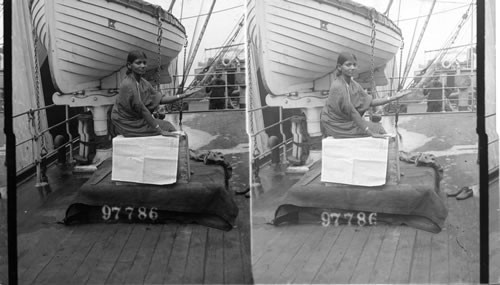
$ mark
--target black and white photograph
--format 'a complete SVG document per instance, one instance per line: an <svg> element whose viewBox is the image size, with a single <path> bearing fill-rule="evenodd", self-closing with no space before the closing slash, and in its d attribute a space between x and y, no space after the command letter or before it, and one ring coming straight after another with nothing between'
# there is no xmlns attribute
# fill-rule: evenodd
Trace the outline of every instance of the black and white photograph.
<svg viewBox="0 0 500 285"><path fill-rule="evenodd" d="M497 83L500 79L496 39L500 37L500 5L493 0L33 0L0 1L0 137L0 284L461 284L500 284L500 211Z"/></svg>
<svg viewBox="0 0 500 285"><path fill-rule="evenodd" d="M247 7L249 94L248 115L252 153L252 267L256 283L291 284L336 284L479 283L480 268L478 135L476 131L477 118L477 6L475 1L448 1L430 0L408 1L333 0L327 1L270 0L266 1L248 1ZM498 180L498 141L494 124L489 124L491 196L492 229L496 229L490 246L498 261ZM494 63L494 1L487 1L485 25L489 34L486 53ZM490 120L495 121L495 76L486 85L486 111ZM499 279L498 273L491 269L491 281Z"/></svg>
<svg viewBox="0 0 500 285"><path fill-rule="evenodd" d="M249 162L249 147L245 121L245 68L244 1L210 1L74 0L66 1L12 1L12 122L16 138L17 222L17 284L244 284L253 283L250 264L250 235ZM8 284L6 269L1 272L0 284Z"/></svg>

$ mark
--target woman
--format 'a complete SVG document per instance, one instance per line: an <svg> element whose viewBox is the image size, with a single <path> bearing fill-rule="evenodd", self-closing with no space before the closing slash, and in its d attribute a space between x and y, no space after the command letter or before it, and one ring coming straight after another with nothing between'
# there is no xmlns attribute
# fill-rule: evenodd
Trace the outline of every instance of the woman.
<svg viewBox="0 0 500 285"><path fill-rule="evenodd" d="M156 119L152 117L152 111L161 104L168 104L190 96L185 94L174 97L166 96L155 90L149 82L141 77L146 73L147 59L145 53L140 51L133 51L128 54L127 61L127 75L121 83L119 93L117 97L111 113L111 120L115 128L116 133L128 137L153 136L157 135L174 136L175 127L170 123L166 121Z"/></svg>
<svg viewBox="0 0 500 285"><path fill-rule="evenodd" d="M407 94L401 94L388 98L380 98L374 99L364 91L360 84L353 80L352 77L357 69L357 60L355 55L347 52L341 52L338 57L336 70L337 76L333 81L330 89L329 96L323 109L321 115L321 127L324 136L332 136L335 138L346 138L365 137L369 136L376 137L384 137L385 132L380 125L365 120L361 117L370 107L382 105L398 99Z"/></svg>

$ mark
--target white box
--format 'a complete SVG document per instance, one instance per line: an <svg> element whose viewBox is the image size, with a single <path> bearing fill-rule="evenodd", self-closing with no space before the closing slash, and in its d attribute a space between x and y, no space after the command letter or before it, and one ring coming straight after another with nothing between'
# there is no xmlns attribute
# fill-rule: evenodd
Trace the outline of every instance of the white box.
<svg viewBox="0 0 500 285"><path fill-rule="evenodd" d="M177 176L179 137L169 137L158 135L159 136L137 137L126 138L122 136L118 136L113 139L112 170L112 175L111 179L114 181L119 181L161 185L176 183Z"/></svg>
<svg viewBox="0 0 500 285"><path fill-rule="evenodd" d="M322 140L322 169L321 182L339 183L352 185L369 186L377 186L386 184L389 138L371 138L373 137L359 138L336 139L329 137Z"/></svg>

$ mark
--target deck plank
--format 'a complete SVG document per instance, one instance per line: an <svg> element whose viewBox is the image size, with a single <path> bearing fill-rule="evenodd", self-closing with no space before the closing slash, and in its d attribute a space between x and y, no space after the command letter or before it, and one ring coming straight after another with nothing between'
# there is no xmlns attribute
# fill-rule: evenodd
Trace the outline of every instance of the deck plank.
<svg viewBox="0 0 500 285"><path fill-rule="evenodd" d="M448 253L449 249L448 244L448 231L446 227L440 233L432 235L431 246L431 257L430 278L429 283L448 283L449 262L449 258Z"/></svg>
<svg viewBox="0 0 500 285"><path fill-rule="evenodd" d="M207 254L206 259L204 284L224 284L224 258L223 235L223 231L212 228L208 229L207 248Z"/></svg>
<svg viewBox="0 0 500 285"><path fill-rule="evenodd" d="M35 281L37 277L52 260L56 254L63 254L60 248L67 248L77 239L81 238L78 232L73 229L65 232L64 228L60 228L56 231L64 237L59 240L53 235L46 235L41 236L39 241L35 247L27 254L22 259L20 266L19 282L22 284L29 284Z"/></svg>
<svg viewBox="0 0 500 285"><path fill-rule="evenodd" d="M255 226L252 230L252 263L255 267L255 265L261 263L261 259L265 256L267 252L273 248L274 243L282 239L282 235L284 231L284 227L275 227L270 225L266 225L260 227L255 230Z"/></svg>
<svg viewBox="0 0 500 285"><path fill-rule="evenodd" d="M155 250L158 243L162 228L162 226L157 224L146 226L145 230L145 234L137 254L134 259L131 267L125 274L124 279L127 283L132 284L142 284L145 278L149 267L152 261L153 254Z"/></svg>
<svg viewBox="0 0 500 285"><path fill-rule="evenodd" d="M353 239L355 231L354 227L350 226L338 226L343 228L339 236L330 250L325 260L319 269L316 275L313 280L314 283L332 283L335 278L335 274L339 266L341 261Z"/></svg>
<svg viewBox="0 0 500 285"><path fill-rule="evenodd" d="M24 275L33 264L33 260L40 255L49 255L58 249L59 245L70 237L74 229L73 227L68 230L61 226L57 226L52 228L35 230L35 231L18 235L18 243L19 247L18 254L18 271L20 276Z"/></svg>
<svg viewBox="0 0 500 285"><path fill-rule="evenodd" d="M387 283L390 275L394 260L395 255L400 237L400 233L401 229L399 226L390 226L386 232L378 255L373 268L372 275L370 279L370 283Z"/></svg>
<svg viewBox="0 0 500 285"><path fill-rule="evenodd" d="M314 251L314 250L324 237L326 230L324 229L317 228L312 231L311 236L307 238L304 244L300 248L298 252L288 264L281 274L281 278L283 281L283 283L290 283L296 278L299 271L303 268L306 263L310 258Z"/></svg>
<svg viewBox="0 0 500 285"><path fill-rule="evenodd" d="M429 283L431 264L431 240L433 234L425 231L419 230L417 233L415 240L413 259L413 262L410 273L410 283Z"/></svg>
<svg viewBox="0 0 500 285"><path fill-rule="evenodd" d="M190 241L189 250L187 258L185 273L182 279L182 283L187 284L202 284L204 279L205 269L206 248L207 240L207 228L203 226L199 225L192 225L193 229Z"/></svg>
<svg viewBox="0 0 500 285"><path fill-rule="evenodd" d="M464 235L466 252L468 257L469 280L470 283L478 283L480 279L479 276L480 270L479 253L480 249L479 244L480 244L479 235L479 197L472 197L462 202L468 203L464 205L465 211L461 211L465 217L463 219L463 231Z"/></svg>
<svg viewBox="0 0 500 285"><path fill-rule="evenodd" d="M92 272L96 267L99 261L102 257L104 255L105 249L109 247L111 241L117 232L119 227L115 224L113 225L106 225L103 230L103 234L101 238L95 243L91 250L70 280L65 284L84 284L89 278Z"/></svg>
<svg viewBox="0 0 500 285"><path fill-rule="evenodd" d="M184 275L191 236L192 234L192 225L182 225L177 228L176 236L173 243L172 252L169 259L166 270L166 274L165 278L162 283L167 284L178 284Z"/></svg>
<svg viewBox="0 0 500 285"><path fill-rule="evenodd" d="M368 239L362 251L357 264L353 270L351 278L348 283L360 284L364 284L368 283L372 273L373 268L383 242L384 236L386 231L389 227L382 225L379 225L370 227L370 231Z"/></svg>
<svg viewBox="0 0 500 285"><path fill-rule="evenodd" d="M104 284L113 269L114 266L121 253L123 248L132 232L133 225L122 224L116 233L110 241L105 253L99 261L95 269L91 274L88 279L86 283L89 284Z"/></svg>
<svg viewBox="0 0 500 285"><path fill-rule="evenodd" d="M254 275L258 276L260 277L264 273L265 273L278 257L282 251L288 250L290 243L294 236L298 234L304 228L299 225L293 225L291 226L286 226L287 233L282 235L279 239L272 239L272 243L265 244L266 250L262 256L254 263L253 268ZM274 233L276 228L270 228L267 236L272 236ZM256 280L257 283L264 282L266 280Z"/></svg>
<svg viewBox="0 0 500 285"><path fill-rule="evenodd" d="M242 273L244 269L242 259L243 257L240 250L241 245L239 237L239 231L231 230L223 233L224 259L224 279L226 283L235 284L239 284L244 283L244 277Z"/></svg>
<svg viewBox="0 0 500 285"><path fill-rule="evenodd" d="M79 230L75 230L72 235L68 239L61 243L59 247L50 258L50 261L42 268L33 281L36 284L50 284L49 281L52 275L55 275L63 264L68 261L75 249L80 243L90 236L89 234Z"/></svg>
<svg viewBox="0 0 500 285"><path fill-rule="evenodd" d="M449 211L448 220L449 224L448 228L449 260L449 283L468 283L469 277L467 255L463 248L461 243L462 241L463 229L461 225L463 222L460 211L460 206L457 200L453 198L448 198Z"/></svg>
<svg viewBox="0 0 500 285"><path fill-rule="evenodd" d="M318 244L313 250L309 258L302 269L296 273L296 277L293 281L293 283L304 284L308 284L312 283L314 278L318 271L320 267L325 261L331 249L334 245L339 237L344 227L337 227L332 226L322 229L325 232L321 240Z"/></svg>
<svg viewBox="0 0 500 285"><path fill-rule="evenodd" d="M353 238L347 250L342 259L332 282L338 284L344 284L348 283L352 276L354 269L358 263L365 245L367 242L371 229L371 227L360 227L354 226L355 233Z"/></svg>
<svg viewBox="0 0 500 285"><path fill-rule="evenodd" d="M276 258L261 275L261 280L265 280L266 282L277 283L288 283L282 279L281 273L284 271L287 266L296 255L309 237L318 227L317 225L304 225L302 230L298 232L289 240L287 248L279 253Z"/></svg>
<svg viewBox="0 0 500 285"><path fill-rule="evenodd" d="M402 228L394 262L389 279L389 283L394 284L398 284L409 283L410 277L411 266L413 259L415 240L417 234L417 230L413 228L409 227L404 227ZM442 235L446 238L448 235Z"/></svg>
<svg viewBox="0 0 500 285"><path fill-rule="evenodd" d="M47 284L69 284L70 280L90 252L96 242L104 237L106 231L102 229L97 227L92 227L89 230L81 228L77 229L84 232L84 236L79 242L73 249L69 256L60 259L60 263L56 264L55 272L48 280Z"/></svg>
<svg viewBox="0 0 500 285"><path fill-rule="evenodd" d="M167 225L162 225L160 234L159 239L154 252L153 252L150 265L147 271L144 280L145 284L161 284L166 277L166 270L171 253L172 253L175 236L177 231L178 225L174 224L165 224Z"/></svg>
<svg viewBox="0 0 500 285"><path fill-rule="evenodd" d="M245 285L246 284L253 284L252 264L251 259L251 240L252 236L251 232L250 199L242 195L235 197L237 202L239 210L239 215L237 219L236 228L239 232L240 244L240 248L243 266L243 272L242 272Z"/></svg>
<svg viewBox="0 0 500 285"><path fill-rule="evenodd" d="M141 244L145 236L146 230L146 225L140 224L135 224L133 229L118 258L111 272L106 281L106 284L116 284L125 282L125 275L130 269L136 257Z"/></svg>

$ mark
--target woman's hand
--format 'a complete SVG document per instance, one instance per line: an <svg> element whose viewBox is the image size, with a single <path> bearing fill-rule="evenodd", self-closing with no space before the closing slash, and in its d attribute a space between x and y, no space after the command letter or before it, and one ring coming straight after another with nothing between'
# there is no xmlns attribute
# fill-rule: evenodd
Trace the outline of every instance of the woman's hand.
<svg viewBox="0 0 500 285"><path fill-rule="evenodd" d="M365 130L368 135L374 138L386 138L391 136L388 134L382 134L377 132L370 129L369 130L369 126L368 128L367 126Z"/></svg>
<svg viewBox="0 0 500 285"><path fill-rule="evenodd" d="M412 94L412 90L404 90L399 92L394 96L392 98L393 100L397 100L405 96L410 94L411 92Z"/></svg>
<svg viewBox="0 0 500 285"><path fill-rule="evenodd" d="M181 99L187 98L193 95L194 95L195 92L191 92L193 93L185 93L176 95L179 97L176 97L180 100Z"/></svg>
<svg viewBox="0 0 500 285"><path fill-rule="evenodd" d="M372 132L371 137L376 138L386 138L391 137L391 136L387 134L383 134L373 133Z"/></svg>
<svg viewBox="0 0 500 285"><path fill-rule="evenodd" d="M162 130L161 129L160 134L163 136L171 137L175 137L179 136L179 133L175 133Z"/></svg>

